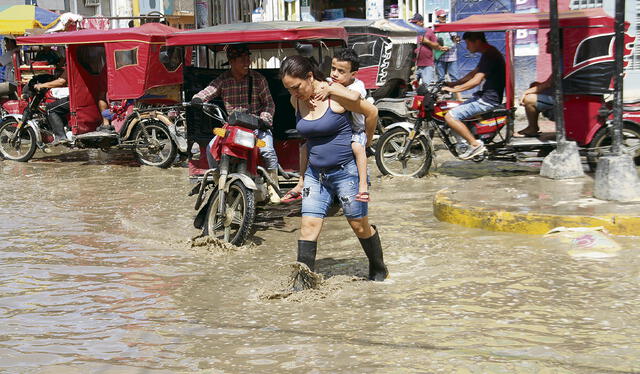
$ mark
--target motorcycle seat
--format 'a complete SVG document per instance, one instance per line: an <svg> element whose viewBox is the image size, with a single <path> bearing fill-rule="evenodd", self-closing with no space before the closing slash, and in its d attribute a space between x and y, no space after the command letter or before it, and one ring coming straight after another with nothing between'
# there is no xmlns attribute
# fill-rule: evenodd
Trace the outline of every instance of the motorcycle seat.
<svg viewBox="0 0 640 374"><path fill-rule="evenodd" d="M506 116L515 111L515 108L507 109L505 108L504 104L502 104L486 112L480 113L476 115L473 119L483 119L481 120L502 116Z"/></svg>
<svg viewBox="0 0 640 374"><path fill-rule="evenodd" d="M379 103L382 102L406 102L404 101L408 99L406 98L383 98L375 101L374 105Z"/></svg>

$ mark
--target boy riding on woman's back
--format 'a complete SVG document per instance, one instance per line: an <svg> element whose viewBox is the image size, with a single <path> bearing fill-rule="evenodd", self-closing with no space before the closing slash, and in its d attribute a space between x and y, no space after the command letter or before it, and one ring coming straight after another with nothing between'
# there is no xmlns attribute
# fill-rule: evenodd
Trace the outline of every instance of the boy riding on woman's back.
<svg viewBox="0 0 640 374"><path fill-rule="evenodd" d="M321 88L313 100L309 103L313 106L315 101L322 101L331 95L353 101L365 99L366 95L366 90L363 82L356 78L359 67L359 57L353 49L345 48L337 52L332 59L331 72L329 80L330 84ZM365 131L365 124L369 121L377 121L377 118L367 118L361 113L352 113L352 138L351 147L355 157L359 178L358 193L355 197L357 201L369 202L366 147L371 143ZM302 177L297 185L284 195L283 202L290 202L300 199L303 186Z"/></svg>

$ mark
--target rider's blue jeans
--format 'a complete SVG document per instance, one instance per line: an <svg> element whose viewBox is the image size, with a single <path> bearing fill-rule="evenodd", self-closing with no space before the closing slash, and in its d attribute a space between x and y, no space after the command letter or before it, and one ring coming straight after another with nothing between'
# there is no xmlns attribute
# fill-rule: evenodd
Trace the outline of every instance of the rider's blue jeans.
<svg viewBox="0 0 640 374"><path fill-rule="evenodd" d="M254 132L259 139L263 140L266 144L266 146L259 149L260 154L266 166L267 170L278 170L278 161L274 146L273 138L272 134L270 130L265 131L261 130L255 130ZM214 142L216 138L215 136L206 147L206 154L208 162L210 168L214 168L217 167L217 162L211 154L210 149Z"/></svg>

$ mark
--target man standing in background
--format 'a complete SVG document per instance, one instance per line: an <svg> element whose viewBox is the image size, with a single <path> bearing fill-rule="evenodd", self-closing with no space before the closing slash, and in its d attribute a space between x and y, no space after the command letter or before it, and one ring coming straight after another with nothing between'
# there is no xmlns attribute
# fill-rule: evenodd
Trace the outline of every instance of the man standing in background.
<svg viewBox="0 0 640 374"><path fill-rule="evenodd" d="M434 56L437 76L439 80L446 80L447 73L449 77L449 81L455 82L459 79L457 65L457 45L460 41L460 39L456 32L443 32L435 34L440 45L449 49L446 51L435 50ZM435 12L437 23L446 23L448 14L446 10L440 9ZM455 93L456 100L462 101L460 92Z"/></svg>
<svg viewBox="0 0 640 374"><path fill-rule="evenodd" d="M416 57L416 78L420 84L427 84L433 82L435 78L434 56L433 53L434 50L445 52L450 48L441 46L438 42L434 31L430 28L425 28L425 32L424 35L419 35L417 40ZM408 21L421 27L424 27L424 19L422 15L417 13Z"/></svg>

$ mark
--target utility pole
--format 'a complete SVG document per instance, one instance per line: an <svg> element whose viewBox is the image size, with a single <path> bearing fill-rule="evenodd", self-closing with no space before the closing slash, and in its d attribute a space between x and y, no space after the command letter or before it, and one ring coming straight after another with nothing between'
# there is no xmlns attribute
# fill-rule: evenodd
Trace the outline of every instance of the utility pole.
<svg viewBox="0 0 640 374"><path fill-rule="evenodd" d="M600 199L618 201L630 201L640 199L640 182L633 157L623 145L623 86L624 68L625 4L625 0L615 0L615 50L614 55L615 59L614 74L614 105L613 110L614 118L612 124L609 128L612 141L610 154L601 157L598 163L595 177L594 196Z"/></svg>
<svg viewBox="0 0 640 374"><path fill-rule="evenodd" d="M581 177L584 173L576 142L567 142L564 122L563 107L562 70L563 58L560 43L560 34L561 32L558 11L558 0L550 0L550 39L552 55L552 63L554 91L554 100L555 98L554 110L556 125L556 138L557 144L556 149L549 154L544 160L541 168L540 175L553 179L565 179Z"/></svg>

